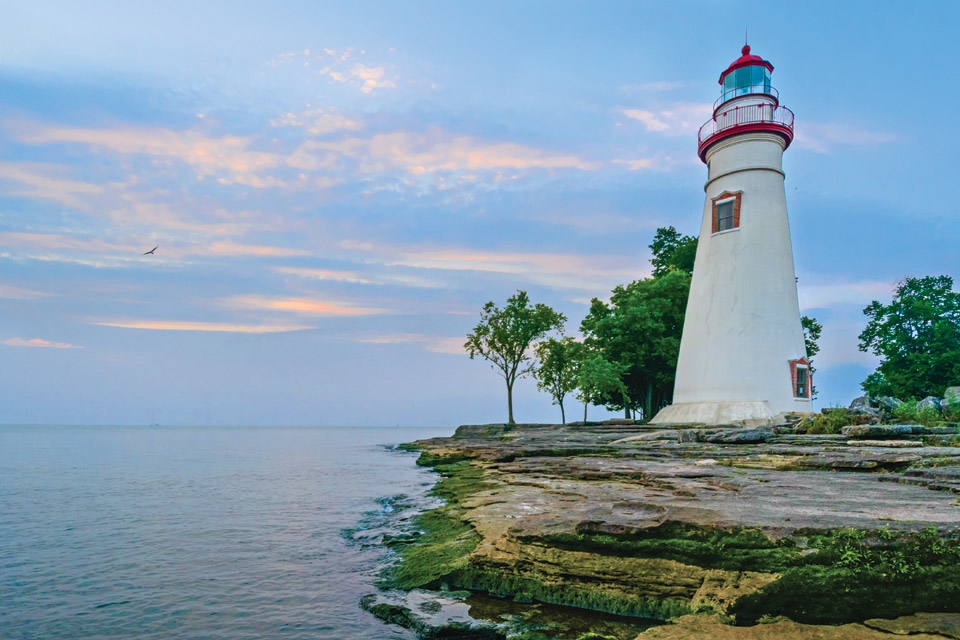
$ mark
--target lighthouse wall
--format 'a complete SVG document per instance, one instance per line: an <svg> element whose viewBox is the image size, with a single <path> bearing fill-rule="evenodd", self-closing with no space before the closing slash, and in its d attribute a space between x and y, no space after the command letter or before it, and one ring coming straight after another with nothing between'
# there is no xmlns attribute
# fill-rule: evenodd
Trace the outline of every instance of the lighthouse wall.
<svg viewBox="0 0 960 640"><path fill-rule="evenodd" d="M654 423L762 421L783 413L811 411L811 400L795 398L790 363L805 356L784 188L782 156L786 141L775 133L741 133L715 144L706 155L709 171L703 217L679 357L673 404L654 418ZM713 200L724 193L740 193L739 228L713 233Z"/></svg>

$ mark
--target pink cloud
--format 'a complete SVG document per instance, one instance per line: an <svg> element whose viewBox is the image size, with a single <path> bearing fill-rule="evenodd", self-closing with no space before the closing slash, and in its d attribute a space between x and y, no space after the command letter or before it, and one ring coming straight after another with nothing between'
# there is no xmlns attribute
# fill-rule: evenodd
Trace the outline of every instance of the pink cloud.
<svg viewBox="0 0 960 640"><path fill-rule="evenodd" d="M377 344L422 344L427 350L437 353L443 353L459 355L466 353L464 349L465 337L442 337L413 333L401 333L399 334L388 334L372 336L358 339L358 342Z"/></svg>
<svg viewBox="0 0 960 640"><path fill-rule="evenodd" d="M0 283L0 298L11 299L32 299L40 297L46 297L53 294L31 290L19 287Z"/></svg>
<svg viewBox="0 0 960 640"><path fill-rule="evenodd" d="M285 257L302 256L311 254L308 251L282 247L259 245L240 244L230 241L220 241L212 244L207 247L191 250L191 253L200 253L212 255L229 256Z"/></svg>
<svg viewBox="0 0 960 640"><path fill-rule="evenodd" d="M191 331L260 334L298 331L312 329L316 327L301 325L250 325L226 323L185 321L147 320L98 320L90 323L101 326L136 329L172 331Z"/></svg>
<svg viewBox="0 0 960 640"><path fill-rule="evenodd" d="M86 197L103 193L105 189L102 185L68 179L50 174L63 172L64 168L58 165L38 163L18 163L0 162L0 179L15 182L25 186L25 189L7 191L8 195L54 200L68 207L80 208Z"/></svg>
<svg viewBox="0 0 960 640"><path fill-rule="evenodd" d="M44 348L67 349L81 349L84 347L62 342L53 342L37 338L25 340L19 337L13 337L2 341L2 344L13 347L29 347Z"/></svg>
<svg viewBox="0 0 960 640"><path fill-rule="evenodd" d="M327 316L355 316L372 315L388 313L383 309L357 306L347 303L330 301L299 297L276 297L257 295L242 295L225 299L225 303L229 306L238 308L290 312L310 315Z"/></svg>
<svg viewBox="0 0 960 640"><path fill-rule="evenodd" d="M437 130L426 133L396 132L375 135L367 138L353 137L334 142L313 142L313 148L330 151L362 162L365 171L378 171L390 167L400 167L413 174L418 174L442 171L515 169L556 169L569 168L583 170L596 170L602 164L585 160L575 155L551 152L512 142L487 142L467 135L454 135Z"/></svg>

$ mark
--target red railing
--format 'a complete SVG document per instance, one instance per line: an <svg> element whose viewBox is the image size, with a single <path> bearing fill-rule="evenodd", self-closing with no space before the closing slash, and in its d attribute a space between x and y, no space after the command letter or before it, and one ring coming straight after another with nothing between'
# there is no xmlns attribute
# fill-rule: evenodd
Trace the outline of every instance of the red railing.
<svg viewBox="0 0 960 640"><path fill-rule="evenodd" d="M769 128L785 136L789 145L793 137L794 114L791 110L785 107L765 103L737 106L718 114L700 128L698 138L700 155L703 156L707 144L733 133L735 129L758 130Z"/></svg>

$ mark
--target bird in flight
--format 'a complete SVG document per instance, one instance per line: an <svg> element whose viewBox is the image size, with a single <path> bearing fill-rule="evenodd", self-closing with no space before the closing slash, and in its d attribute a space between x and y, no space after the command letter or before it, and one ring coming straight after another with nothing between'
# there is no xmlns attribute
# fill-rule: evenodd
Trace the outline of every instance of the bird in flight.
<svg viewBox="0 0 960 640"><path fill-rule="evenodd" d="M153 255L156 250L158 247L159 246L155 246L154 248L148 251L143 253L142 255Z"/></svg>

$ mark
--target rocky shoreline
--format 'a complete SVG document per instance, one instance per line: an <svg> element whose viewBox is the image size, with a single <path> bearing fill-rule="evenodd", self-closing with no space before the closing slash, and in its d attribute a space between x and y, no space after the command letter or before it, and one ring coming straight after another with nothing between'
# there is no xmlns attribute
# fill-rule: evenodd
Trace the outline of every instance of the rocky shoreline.
<svg viewBox="0 0 960 640"><path fill-rule="evenodd" d="M960 437L955 426L851 424L835 434L802 434L794 423L759 429L689 425L665 428L616 422L606 424L461 426L453 437L419 441L405 446L419 453L418 464L434 468L441 478L432 492L446 503L421 514L409 534L388 540L399 560L384 576L383 587L393 593L435 592L451 598L480 593L525 603L546 603L668 623L584 632L583 638L642 638L877 638L909 633L919 638L960 638ZM434 622L404 603L374 595L363 606L386 621L412 629L422 638L511 638L537 640L566 636L548 626L516 623L516 616L482 624Z"/></svg>

